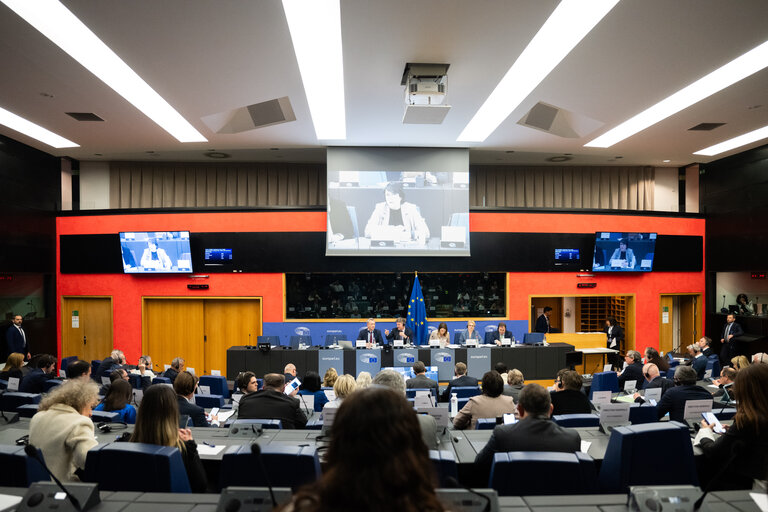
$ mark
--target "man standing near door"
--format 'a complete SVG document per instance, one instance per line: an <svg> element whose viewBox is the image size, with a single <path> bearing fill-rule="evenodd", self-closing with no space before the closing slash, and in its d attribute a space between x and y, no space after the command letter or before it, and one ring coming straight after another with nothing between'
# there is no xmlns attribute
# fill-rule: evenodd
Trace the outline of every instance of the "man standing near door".
<svg viewBox="0 0 768 512"><path fill-rule="evenodd" d="M550 321L550 316L552 311L552 307L547 306L543 308L543 312L537 319L535 327L534 332L541 333L545 333L556 332L551 328Z"/></svg>
<svg viewBox="0 0 768 512"><path fill-rule="evenodd" d="M735 322L735 315L731 313L727 315L727 322L723 330L723 335L721 339L722 346L720 354L720 359L723 366L728 364L736 354L733 338L743 335L744 331L739 324Z"/></svg>
<svg viewBox="0 0 768 512"><path fill-rule="evenodd" d="M27 340L26 334L22 327L23 319L21 315L15 315L11 327L10 325L6 332L6 342L8 354L15 353L20 353L25 355L25 361L27 361L31 358L29 347Z"/></svg>

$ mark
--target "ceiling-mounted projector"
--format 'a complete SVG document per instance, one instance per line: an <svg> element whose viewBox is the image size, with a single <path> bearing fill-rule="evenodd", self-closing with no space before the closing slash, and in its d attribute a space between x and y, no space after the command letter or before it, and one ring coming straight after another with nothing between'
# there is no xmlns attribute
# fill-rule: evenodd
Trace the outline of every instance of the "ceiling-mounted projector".
<svg viewBox="0 0 768 512"><path fill-rule="evenodd" d="M405 86L405 99L406 107L402 123L409 124L441 124L451 107L443 104L446 96L447 70L450 64L414 63L407 63L401 81L401 85Z"/></svg>

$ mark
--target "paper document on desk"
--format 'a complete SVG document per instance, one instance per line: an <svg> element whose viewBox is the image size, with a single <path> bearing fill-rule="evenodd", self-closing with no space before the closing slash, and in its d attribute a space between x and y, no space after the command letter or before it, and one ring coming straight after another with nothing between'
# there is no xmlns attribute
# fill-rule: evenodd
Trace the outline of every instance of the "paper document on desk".
<svg viewBox="0 0 768 512"><path fill-rule="evenodd" d="M225 411L219 410L218 415L217 413L218 420L220 424L224 424L227 420L235 414L234 410Z"/></svg>
<svg viewBox="0 0 768 512"><path fill-rule="evenodd" d="M583 441L583 439L580 443L580 451L584 453L588 453L588 451L592 443L587 441Z"/></svg>
<svg viewBox="0 0 768 512"><path fill-rule="evenodd" d="M203 444L197 444L197 451L199 455L215 456L222 452L226 447L226 445L210 446Z"/></svg>
<svg viewBox="0 0 768 512"><path fill-rule="evenodd" d="M4 511L14 509L22 500L22 496L18 496L5 494L0 494L0 511Z"/></svg>
<svg viewBox="0 0 768 512"><path fill-rule="evenodd" d="M763 512L768 512L768 495L754 492L750 492L750 496L760 509Z"/></svg>

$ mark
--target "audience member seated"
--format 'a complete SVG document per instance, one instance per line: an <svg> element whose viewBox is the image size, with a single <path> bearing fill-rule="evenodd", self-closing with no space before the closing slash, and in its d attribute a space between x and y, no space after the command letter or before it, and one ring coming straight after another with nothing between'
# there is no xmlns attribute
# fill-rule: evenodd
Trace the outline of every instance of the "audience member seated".
<svg viewBox="0 0 768 512"><path fill-rule="evenodd" d="M102 377L108 377L112 371L126 364L126 359L122 351L118 350L113 350L108 358L103 359L101 363L93 376L97 383L102 383Z"/></svg>
<svg viewBox="0 0 768 512"><path fill-rule="evenodd" d="M133 390L129 382L121 379L118 379L111 384L103 402L98 405L94 410L119 413L118 421L130 424L136 423L136 409L130 403L133 396Z"/></svg>
<svg viewBox="0 0 768 512"><path fill-rule="evenodd" d="M321 388L321 382L319 374L313 371L308 371L305 376L299 391L298 395L310 395L314 397L314 412L321 412L324 405L329 401L325 393Z"/></svg>
<svg viewBox="0 0 768 512"><path fill-rule="evenodd" d="M284 368L284 372L285 382L288 383L295 379L297 375L297 371L296 366L292 363L287 363Z"/></svg>
<svg viewBox="0 0 768 512"><path fill-rule="evenodd" d="M450 381L446 389L440 397L440 401L446 402L450 400L452 387L459 387L478 386L478 380L466 375L467 367L465 363L459 362L455 364L454 371L455 375L454 379Z"/></svg>
<svg viewBox="0 0 768 512"><path fill-rule="evenodd" d="M185 365L185 361L182 357L177 357L172 360L169 368L163 372L162 376L170 379L171 383L173 384L176 378L182 370Z"/></svg>
<svg viewBox="0 0 768 512"><path fill-rule="evenodd" d="M555 386L555 391L551 391L551 403L553 407L553 415L572 414L589 414L592 410L592 406L586 394L581 391L583 383L582 377L578 372L571 370L567 370L560 375L559 380Z"/></svg>
<svg viewBox="0 0 768 512"><path fill-rule="evenodd" d="M626 354L624 359L627 364L618 377L618 382L619 390L624 391L626 382L634 382L634 387L632 388L636 390L641 389L644 381L642 358L640 353L631 349Z"/></svg>
<svg viewBox="0 0 768 512"><path fill-rule="evenodd" d="M56 377L55 376L56 359L51 355L45 354L38 358L36 364L36 368L25 375L20 384L19 391L27 393L43 393L45 389L45 382Z"/></svg>
<svg viewBox="0 0 768 512"><path fill-rule="evenodd" d="M350 375L346 374L338 377L334 385L334 389L335 398L324 405L324 410L328 408L338 408L344 400L346 398L357 389L355 378Z"/></svg>
<svg viewBox="0 0 768 512"><path fill-rule="evenodd" d="M87 452L98 444L94 434L94 425L90 418L93 409L98 403L98 387L95 383L81 380L72 380L54 388L41 402L37 413L32 417L29 427L29 443L42 450L46 464L56 477L64 481L79 481L78 470L84 469Z"/></svg>
<svg viewBox="0 0 768 512"><path fill-rule="evenodd" d="M188 415L191 420L194 427L207 427L209 426L204 409L194 403L194 391L196 389L198 378L186 370L178 374L173 383L173 389L177 396L179 415Z"/></svg>
<svg viewBox="0 0 768 512"><path fill-rule="evenodd" d="M441 322L438 326L437 330L431 332L429 337L429 341L437 340L439 343L441 348L444 348L451 343L450 336L446 322Z"/></svg>
<svg viewBox="0 0 768 512"><path fill-rule="evenodd" d="M707 359L701 352L701 348L698 344L694 344L689 346L689 352L693 357L691 364L691 366L697 374L697 380L702 380L706 371Z"/></svg>
<svg viewBox="0 0 768 512"><path fill-rule="evenodd" d="M538 384L532 383L525 386L522 390L517 408L520 420L514 424L497 426L493 431L488 442L475 459L475 465L482 475L488 475L495 453L515 451L550 451L574 453L580 450L580 436L576 430L561 427L549 419L553 410L551 402L551 394L545 388Z"/></svg>
<svg viewBox="0 0 768 512"><path fill-rule="evenodd" d="M426 376L426 365L421 361L417 361L412 367L415 377L407 380L406 385L407 389L432 389L434 397L437 397L439 388L438 382L427 377Z"/></svg>
<svg viewBox="0 0 768 512"><path fill-rule="evenodd" d="M323 379L322 387L332 388L338 376L337 370L331 366L326 372Z"/></svg>
<svg viewBox="0 0 768 512"><path fill-rule="evenodd" d="M129 382L128 374L126 370L122 368L117 368L110 373L108 377L111 383L107 384L101 386L99 393L100 395L105 396L108 392L112 384L116 381L121 380Z"/></svg>
<svg viewBox="0 0 768 512"><path fill-rule="evenodd" d="M758 363L768 364L768 354L763 353L761 352L762 353L757 353L752 356L752 362L753 364Z"/></svg>
<svg viewBox="0 0 768 512"><path fill-rule="evenodd" d="M373 380L373 385L388 388L400 395L406 396L406 385L403 376L399 373L393 370L381 370ZM421 430L422 440L429 450L438 449L437 428L436 420L431 416L423 414L417 414L417 420Z"/></svg>
<svg viewBox="0 0 768 512"><path fill-rule="evenodd" d="M357 389L364 389L370 386L372 382L372 378L370 373L366 371L361 371L358 375L356 381Z"/></svg>
<svg viewBox="0 0 768 512"><path fill-rule="evenodd" d="M439 512L444 510L434 491L435 473L426 448L421 438L416 415L402 393L395 393L387 389L371 388L352 394L343 404L336 415L322 478L296 492L292 501L284 510L299 512L311 511L394 510L406 512L430 511ZM370 485L355 485L354 482L366 482Z"/></svg>
<svg viewBox="0 0 768 512"><path fill-rule="evenodd" d="M668 379L661 377L658 367L654 363L649 363L643 366L643 373L646 381L644 385L643 389L647 390L648 389L661 388L661 396L663 396L669 389L673 387L674 383ZM636 403L645 403L646 401L644 397L637 391L633 396Z"/></svg>
<svg viewBox="0 0 768 512"><path fill-rule="evenodd" d="M666 373L670 368L669 363L667 359L660 356L659 351L652 347L647 347L645 351L645 356L646 364L651 363L656 365L660 372Z"/></svg>
<svg viewBox="0 0 768 512"><path fill-rule="evenodd" d="M731 359L731 364L734 369L739 370L749 366L750 362L746 356L742 355L738 355Z"/></svg>
<svg viewBox="0 0 768 512"><path fill-rule="evenodd" d="M24 354L14 352L10 354L7 359L5 366L0 374L0 379L7 381L10 378L17 378L21 379L23 377L22 368L24 360Z"/></svg>
<svg viewBox="0 0 768 512"><path fill-rule="evenodd" d="M712 426L703 421L695 440L704 454L704 459L699 468L702 487L711 490L752 489L754 480L768 480L768 393L768 365L760 364L738 370L733 387L739 399L732 426L728 427L724 435L713 434Z"/></svg>
<svg viewBox="0 0 768 512"><path fill-rule="evenodd" d="M500 361L494 365L494 370L499 373L505 385L507 385L508 381L508 368L506 364Z"/></svg>
<svg viewBox="0 0 768 512"><path fill-rule="evenodd" d="M78 360L71 363L67 366L66 373L67 380L86 379L90 379L92 370L92 366L88 361Z"/></svg>
<svg viewBox="0 0 768 512"><path fill-rule="evenodd" d="M713 394L713 397L720 398L720 401L728 402L730 400L736 400L734 390L733 392L733 387L738 371L730 367L726 367L721 370L720 379L713 380L713 384L719 387Z"/></svg>
<svg viewBox="0 0 768 512"><path fill-rule="evenodd" d="M515 400L516 404L519 400L519 396L524 386L524 377L521 371L514 369L508 372L507 377L507 383L504 387L503 395L510 396Z"/></svg>
<svg viewBox="0 0 768 512"><path fill-rule="evenodd" d="M238 412L238 419L274 419L282 421L282 429L291 429L302 428L307 424L307 419L300 407L300 401L293 396L289 396L284 393L285 387L285 379L283 375L272 373L264 376L264 386L262 390L244 396L240 401ZM292 395L296 394L295 390Z"/></svg>
<svg viewBox="0 0 768 512"><path fill-rule="evenodd" d="M131 442L151 444L162 446L177 447L180 452L187 474L192 492L199 493L207 492L207 476L197 452L197 446L189 429L179 429L179 418L180 412L176 395L170 387L165 385L153 385L146 390L140 405L134 430L130 438Z"/></svg>
<svg viewBox="0 0 768 512"><path fill-rule="evenodd" d="M151 383L151 379L155 378L155 374L152 370L152 361L150 355L141 355L137 362L137 368L130 370L130 374L140 375L143 377L148 377Z"/></svg>
<svg viewBox="0 0 768 512"><path fill-rule="evenodd" d="M705 336L699 339L697 343L699 346L703 355L707 358L715 354L711 347L711 339Z"/></svg>
<svg viewBox="0 0 768 512"><path fill-rule="evenodd" d="M514 399L508 396L502 395L503 387L503 382L498 372L492 370L484 374L482 381L482 394L471 397L466 404L458 413L454 419L453 424L456 429L462 430L468 427L474 429L479 418L494 418L501 417L505 414L514 414L516 411Z"/></svg>
<svg viewBox="0 0 768 512"><path fill-rule="evenodd" d="M674 380L675 386L666 391L658 403L658 417L662 418L669 412L669 419L673 421L677 421L685 423L684 416L685 402L689 400L699 400L712 399L712 395L705 389L697 385L696 371L692 367L686 366L678 366L675 371Z"/></svg>

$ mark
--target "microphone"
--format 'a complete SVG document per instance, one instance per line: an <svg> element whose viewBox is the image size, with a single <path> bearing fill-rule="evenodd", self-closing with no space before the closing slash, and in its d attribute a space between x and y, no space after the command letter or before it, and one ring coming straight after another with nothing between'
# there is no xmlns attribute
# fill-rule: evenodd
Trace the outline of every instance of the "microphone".
<svg viewBox="0 0 768 512"><path fill-rule="evenodd" d="M723 303L722 308L725 309L725 306L726 296L724 293L723 298Z"/></svg>
<svg viewBox="0 0 768 512"><path fill-rule="evenodd" d="M275 498L274 492L264 464L263 459L261 455L261 449L257 442L251 443L251 452L258 461L260 467L264 476L265 481L269 490L270 496L273 506L273 507L277 507L277 502Z"/></svg>
<svg viewBox="0 0 768 512"><path fill-rule="evenodd" d="M477 492L470 488L463 485L453 476L446 477L446 482L450 485L455 488L460 488L465 490L472 494L481 498L485 501L485 505L482 512L491 512L491 499L487 496L483 494Z"/></svg>
<svg viewBox="0 0 768 512"><path fill-rule="evenodd" d="M33 444L28 444L23 448L27 456L34 459L39 462L46 472L52 478L59 488L63 491L74 507L79 512L83 512L79 502L66 488L57 477L53 474L39 455L38 450Z"/></svg>

